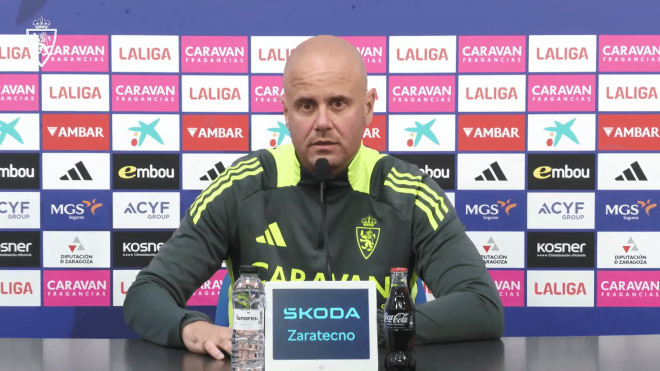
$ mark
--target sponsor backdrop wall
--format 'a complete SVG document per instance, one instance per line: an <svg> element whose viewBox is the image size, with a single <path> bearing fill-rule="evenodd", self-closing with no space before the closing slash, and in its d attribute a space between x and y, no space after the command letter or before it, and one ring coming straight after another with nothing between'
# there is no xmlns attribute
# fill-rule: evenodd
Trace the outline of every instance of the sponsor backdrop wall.
<svg viewBox="0 0 660 371"><path fill-rule="evenodd" d="M364 144L417 164L446 190L498 287L506 312L506 336L590 335L652 333L659 332L660 280L660 131L660 36L654 16L660 9L657 2L596 3L557 1L545 4L512 1L507 8L495 3L429 2L335 2L331 4L302 2L190 2L184 8L163 2L49 2L40 10L11 1L0 4L0 337L134 337L124 325L121 306L128 286L172 233L189 204L204 187L237 158L258 149L290 142L277 98L282 91L282 70L289 52L309 36L324 33L344 36L362 51L369 76L369 86L378 92L374 120L364 133ZM188 304L213 316L225 271L220 271L192 296ZM43 36L50 48L40 54L26 32Z"/></svg>

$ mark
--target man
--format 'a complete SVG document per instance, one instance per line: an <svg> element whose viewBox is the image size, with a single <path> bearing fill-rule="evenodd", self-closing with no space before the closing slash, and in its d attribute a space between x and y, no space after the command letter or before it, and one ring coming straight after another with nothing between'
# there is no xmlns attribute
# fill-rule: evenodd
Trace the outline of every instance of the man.
<svg viewBox="0 0 660 371"><path fill-rule="evenodd" d="M204 314L183 309L189 297L226 262L232 285L237 278L239 265L257 265L261 280L325 280L326 256L321 226L319 183L313 172L318 158L328 159L332 177L327 183L327 221L333 280L372 280L377 282L379 309L383 308L389 292L389 276L391 267L407 267L413 294L417 291L417 276L425 281L437 299L416 308L417 344L500 338L503 333L503 311L498 293L477 250L465 233L453 207L437 184L415 166L363 146L362 139L366 126L371 122L375 98L373 90L367 92L367 79L363 59L355 47L340 38L319 35L300 44L288 59L284 73L284 94L280 97L293 144L255 152L239 160L202 192L187 211L181 225L148 266L140 272L127 293L124 309L126 323L146 340L165 346L186 348L195 353L207 353L219 360L231 352L231 329L217 326Z"/></svg>

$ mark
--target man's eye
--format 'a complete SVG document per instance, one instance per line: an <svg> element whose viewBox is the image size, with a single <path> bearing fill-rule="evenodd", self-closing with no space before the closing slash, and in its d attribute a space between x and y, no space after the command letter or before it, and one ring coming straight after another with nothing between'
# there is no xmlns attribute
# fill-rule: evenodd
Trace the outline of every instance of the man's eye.
<svg viewBox="0 0 660 371"><path fill-rule="evenodd" d="M308 110L312 108L312 104L308 102L305 102L300 105L300 107L304 110Z"/></svg>
<svg viewBox="0 0 660 371"><path fill-rule="evenodd" d="M344 103L343 101L336 101L335 100L334 105L337 108L339 108L343 107Z"/></svg>

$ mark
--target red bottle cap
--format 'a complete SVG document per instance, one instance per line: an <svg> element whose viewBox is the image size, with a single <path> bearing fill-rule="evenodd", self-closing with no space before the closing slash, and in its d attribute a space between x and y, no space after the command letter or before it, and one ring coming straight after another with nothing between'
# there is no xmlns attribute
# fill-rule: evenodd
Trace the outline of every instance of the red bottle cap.
<svg viewBox="0 0 660 371"><path fill-rule="evenodd" d="M406 272L408 271L407 268L391 268L391 272Z"/></svg>

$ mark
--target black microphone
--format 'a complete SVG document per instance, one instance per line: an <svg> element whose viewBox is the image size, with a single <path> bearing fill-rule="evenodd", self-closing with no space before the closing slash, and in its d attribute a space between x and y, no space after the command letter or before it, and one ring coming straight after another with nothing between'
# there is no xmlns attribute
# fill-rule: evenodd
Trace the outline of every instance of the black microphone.
<svg viewBox="0 0 660 371"><path fill-rule="evenodd" d="M331 264L331 258L329 250L329 246L326 222L326 202L325 195L326 181L331 177L329 161L325 158L321 158L316 161L314 172L316 178L320 183L320 194L321 208L322 226L324 239L324 243L326 251L327 275L326 280L330 281L332 277Z"/></svg>

